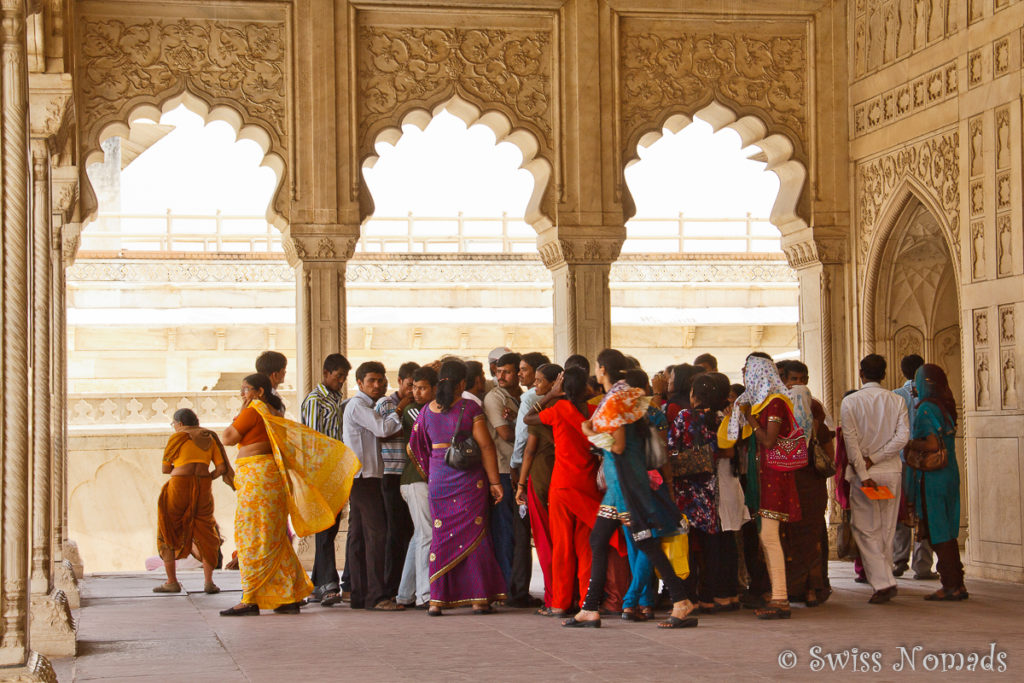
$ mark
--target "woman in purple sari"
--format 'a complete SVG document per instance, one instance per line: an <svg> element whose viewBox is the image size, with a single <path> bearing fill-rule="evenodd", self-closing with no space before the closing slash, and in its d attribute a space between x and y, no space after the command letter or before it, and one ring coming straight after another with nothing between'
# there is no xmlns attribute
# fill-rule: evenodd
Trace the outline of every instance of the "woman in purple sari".
<svg viewBox="0 0 1024 683"><path fill-rule="evenodd" d="M491 602L506 600L506 583L496 560L489 532L489 504L503 499L495 450L479 405L461 398L465 388L466 366L459 360L447 360L441 366L435 400L421 411L410 437L409 451L427 481L434 529L429 560L431 598L428 614L440 617L444 608L472 605L474 614L488 614L494 611ZM454 437L460 440L470 434L481 448L481 463L467 470L454 469L445 463L445 454Z"/></svg>

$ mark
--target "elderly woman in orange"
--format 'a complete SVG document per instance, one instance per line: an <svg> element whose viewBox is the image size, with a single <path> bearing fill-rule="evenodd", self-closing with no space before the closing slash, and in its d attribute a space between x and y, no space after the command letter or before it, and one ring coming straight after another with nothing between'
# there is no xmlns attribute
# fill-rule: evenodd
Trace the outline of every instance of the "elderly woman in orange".
<svg viewBox="0 0 1024 683"><path fill-rule="evenodd" d="M157 593L174 593L182 591L176 576L176 561L192 555L202 562L205 581L204 591L209 594L218 593L220 589L213 583L212 574L222 541L213 515L214 503L211 490L212 480L229 471L223 447L215 433L200 427L196 414L187 408L174 412L172 426L175 431L166 445L162 463L163 473L171 475L162 489L158 501L158 549L167 574L167 582L152 589ZM215 467L211 474L209 467L212 461Z"/></svg>
<svg viewBox="0 0 1024 683"><path fill-rule="evenodd" d="M236 488L235 538L243 593L240 603L219 613L223 616L258 615L261 608L285 614L298 614L303 600L314 588L298 560L287 534L287 522L289 515L297 535L308 536L331 526L348 499L353 478L362 466L351 450L340 442L283 417L284 407L280 398L273 392L268 377L254 373L243 380L241 388L243 409L221 436L225 445L238 445Z"/></svg>

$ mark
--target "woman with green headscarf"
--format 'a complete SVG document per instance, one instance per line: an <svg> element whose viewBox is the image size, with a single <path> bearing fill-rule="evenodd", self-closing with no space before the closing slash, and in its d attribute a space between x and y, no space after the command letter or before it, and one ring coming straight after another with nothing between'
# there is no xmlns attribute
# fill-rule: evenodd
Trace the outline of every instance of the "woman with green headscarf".
<svg viewBox="0 0 1024 683"><path fill-rule="evenodd" d="M926 600L952 601L967 600L968 593L964 585L964 573L957 539L960 525L960 479L955 450L957 409L945 372L937 365L925 364L916 372L915 388L919 401L915 416L912 438L907 445L907 451L934 452L944 447L948 457L944 467L929 471L908 467L906 471L906 492L908 504L913 506L919 520L919 537L929 540L938 558L937 566L943 588L926 596Z"/></svg>

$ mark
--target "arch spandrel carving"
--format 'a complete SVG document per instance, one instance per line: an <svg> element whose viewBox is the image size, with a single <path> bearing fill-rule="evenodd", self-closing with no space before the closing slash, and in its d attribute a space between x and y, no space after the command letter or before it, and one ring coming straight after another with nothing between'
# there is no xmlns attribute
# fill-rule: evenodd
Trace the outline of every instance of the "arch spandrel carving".
<svg viewBox="0 0 1024 683"><path fill-rule="evenodd" d="M806 170L809 166L810 41L806 22L774 19L768 24L762 18L727 22L711 22L691 17L673 21L641 17L621 17L619 25L619 122L622 159L633 160L637 146L664 123L680 115L691 119L698 111L723 105L734 114L733 121L754 117L763 123L762 139L784 138L790 146L787 158L792 157ZM809 223L809 201L805 192L798 192L794 205L805 224ZM630 216L634 210L622 178L623 202ZM799 179L801 188L806 184L806 171ZM771 35L764 34L770 25Z"/></svg>
<svg viewBox="0 0 1024 683"><path fill-rule="evenodd" d="M354 31L355 53L352 80L358 86L353 98L358 130L353 170L358 171L365 161L375 156L374 145L390 129L397 129L418 111L433 112L446 107L465 121L466 117L448 105L453 102L469 103L480 111L502 114L514 134L521 129L537 148L528 156L545 161L549 174L558 172L554 152L557 142L557 73L556 68L557 38L550 13L543 12L475 17L437 12L398 13L381 9L358 12ZM364 218L372 214L372 200L359 172L353 172L351 194ZM546 216L554 217L552 193L543 188L543 195L530 203ZM529 150L519 143L525 158Z"/></svg>
<svg viewBox="0 0 1024 683"><path fill-rule="evenodd" d="M240 9L230 17L182 16L186 12L197 12L192 5L167 6L136 3L129 7L83 3L79 9L77 37L77 64L75 86L81 136L84 215L94 212L95 200L83 168L99 153L103 138L126 132L141 110L164 111L185 100L190 109L203 115L206 121L226 120L244 137L258 142L266 154L264 162L276 171L280 180L269 213L276 223L287 214L292 192L286 193L291 138L290 93L289 19L281 6Z"/></svg>

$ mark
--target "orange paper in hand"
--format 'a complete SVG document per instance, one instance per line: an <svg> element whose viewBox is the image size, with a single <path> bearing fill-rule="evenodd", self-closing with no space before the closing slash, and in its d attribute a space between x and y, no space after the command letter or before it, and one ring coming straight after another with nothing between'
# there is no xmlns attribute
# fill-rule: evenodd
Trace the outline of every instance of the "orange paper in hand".
<svg viewBox="0 0 1024 683"><path fill-rule="evenodd" d="M894 498L894 495L887 486L882 485L876 488L868 486L862 486L861 489L868 498L872 500L889 500Z"/></svg>

